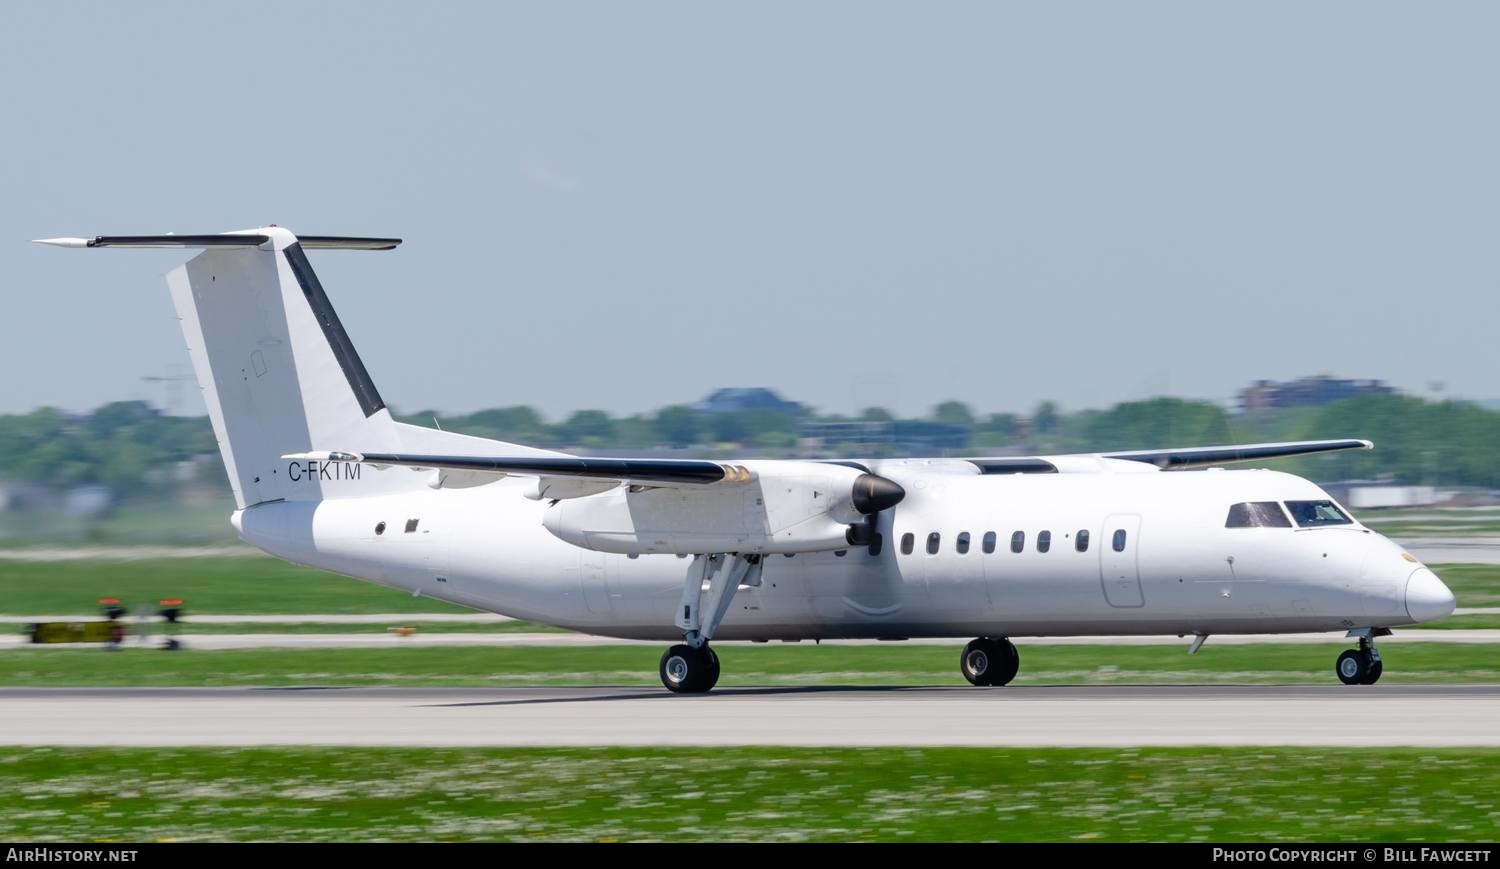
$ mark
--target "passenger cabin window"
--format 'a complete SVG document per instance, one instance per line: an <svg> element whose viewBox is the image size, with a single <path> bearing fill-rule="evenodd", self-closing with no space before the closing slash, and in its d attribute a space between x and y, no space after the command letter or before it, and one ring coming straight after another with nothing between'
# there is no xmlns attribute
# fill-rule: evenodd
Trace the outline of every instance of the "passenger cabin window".
<svg viewBox="0 0 1500 869"><path fill-rule="evenodd" d="M970 548L970 533L966 531L958 534L956 540L956 549L959 554L967 554Z"/></svg>
<svg viewBox="0 0 1500 869"><path fill-rule="evenodd" d="M1232 505L1229 510L1225 528L1262 527L1291 527L1291 523L1277 502L1246 502Z"/></svg>
<svg viewBox="0 0 1500 869"><path fill-rule="evenodd" d="M1292 516L1301 528L1352 524L1352 520L1330 501L1325 500L1315 501L1287 501L1286 505Z"/></svg>
<svg viewBox="0 0 1500 869"><path fill-rule="evenodd" d="M1127 533L1125 529L1118 529L1113 533L1112 546L1113 550L1117 552L1122 552L1126 549Z"/></svg>
<svg viewBox="0 0 1500 869"><path fill-rule="evenodd" d="M914 543L914 535L910 532L903 534L901 539L900 550L902 554L907 555L913 553Z"/></svg>
<svg viewBox="0 0 1500 869"><path fill-rule="evenodd" d="M1025 543L1025 533L1022 531L1015 531L1012 536L1010 549L1014 553L1022 553Z"/></svg>
<svg viewBox="0 0 1500 869"><path fill-rule="evenodd" d="M997 535L993 530L985 533L982 539L982 550L986 555L995 552Z"/></svg>
<svg viewBox="0 0 1500 869"><path fill-rule="evenodd" d="M926 550L929 555L935 555L939 552L941 536L939 532L932 532L927 539Z"/></svg>
<svg viewBox="0 0 1500 869"><path fill-rule="evenodd" d="M1075 540L1075 549L1079 552L1087 552L1089 544L1089 530L1079 530L1076 535Z"/></svg>
<svg viewBox="0 0 1500 869"><path fill-rule="evenodd" d="M1050 550L1051 536L1051 532L1047 530L1039 532L1037 539L1037 548L1038 552L1045 553Z"/></svg>

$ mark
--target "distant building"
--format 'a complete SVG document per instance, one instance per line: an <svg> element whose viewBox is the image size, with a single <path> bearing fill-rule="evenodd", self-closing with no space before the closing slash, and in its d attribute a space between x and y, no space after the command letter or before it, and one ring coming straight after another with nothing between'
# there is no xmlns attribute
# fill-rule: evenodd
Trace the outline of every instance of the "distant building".
<svg viewBox="0 0 1500 869"><path fill-rule="evenodd" d="M692 409L700 413L715 414L765 410L793 416L801 416L804 410L801 404L783 399L775 392L767 388L722 388L710 394L707 398L692 405Z"/></svg>
<svg viewBox="0 0 1500 869"><path fill-rule="evenodd" d="M802 426L799 434L804 441L814 441L810 446L829 448L844 447L870 450L879 455L936 455L948 450L964 450L968 445L971 430L965 426L921 420L869 421L867 420L839 422L811 422Z"/></svg>
<svg viewBox="0 0 1500 869"><path fill-rule="evenodd" d="M112 491L107 486L97 485L75 487L67 490L64 495L63 504L65 512L72 516L97 516L105 513L113 506L114 498Z"/></svg>
<svg viewBox="0 0 1500 869"><path fill-rule="evenodd" d="M1327 375L1320 375L1279 383L1263 379L1237 392L1237 408L1242 412L1298 407L1320 406L1344 399L1363 396L1396 394L1395 389L1378 380L1337 379Z"/></svg>
<svg viewBox="0 0 1500 869"><path fill-rule="evenodd" d="M1386 481L1347 481L1322 485L1324 489L1351 509L1400 508L1429 506L1441 502L1446 494L1432 486L1402 485Z"/></svg>

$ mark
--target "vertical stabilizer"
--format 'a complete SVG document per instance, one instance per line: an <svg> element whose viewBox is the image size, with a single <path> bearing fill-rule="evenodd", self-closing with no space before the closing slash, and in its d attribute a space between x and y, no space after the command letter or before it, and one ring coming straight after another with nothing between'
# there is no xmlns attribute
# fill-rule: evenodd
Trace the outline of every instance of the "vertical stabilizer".
<svg viewBox="0 0 1500 869"><path fill-rule="evenodd" d="M296 237L288 230L273 227L253 231L267 240L256 247L211 247L168 274L168 284L239 507L275 500L304 500L366 494L419 481L365 472L357 466L331 462L288 462L280 456L313 450L324 444L361 444L366 449L399 448L399 435L386 407L343 328Z"/></svg>

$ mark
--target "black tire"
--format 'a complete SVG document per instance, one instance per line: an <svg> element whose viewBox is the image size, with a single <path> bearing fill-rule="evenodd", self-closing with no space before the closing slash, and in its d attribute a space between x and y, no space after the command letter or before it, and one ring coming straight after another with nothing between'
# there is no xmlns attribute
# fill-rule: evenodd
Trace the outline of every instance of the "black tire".
<svg viewBox="0 0 1500 869"><path fill-rule="evenodd" d="M1003 686L1008 684L1015 678L1019 671L1020 663L1019 653L1015 645L1007 638L1002 638L996 643L1000 659L994 674L992 684L996 686Z"/></svg>
<svg viewBox="0 0 1500 869"><path fill-rule="evenodd" d="M960 669L967 681L976 686L993 686L997 669L1003 662L1003 653L996 642L987 638L979 638L969 642L964 648L960 661Z"/></svg>
<svg viewBox="0 0 1500 869"><path fill-rule="evenodd" d="M664 686L675 693L701 693L709 690L716 679L716 657L706 646L695 649L685 644L678 644L668 648L661 657L659 664L659 675Z"/></svg>
<svg viewBox="0 0 1500 869"><path fill-rule="evenodd" d="M1371 662L1366 654L1358 650L1345 650L1338 658L1336 664L1336 674L1342 683L1348 685L1365 684L1364 680L1368 677L1371 667Z"/></svg>
<svg viewBox="0 0 1500 869"><path fill-rule="evenodd" d="M706 686L701 690L710 692L716 685L720 675L720 661L715 651L709 645L702 648L707 651L710 659L710 668Z"/></svg>
<svg viewBox="0 0 1500 869"><path fill-rule="evenodd" d="M1362 683L1360 684L1373 685L1378 681L1383 671L1383 661L1379 660L1374 660L1370 662L1368 671Z"/></svg>

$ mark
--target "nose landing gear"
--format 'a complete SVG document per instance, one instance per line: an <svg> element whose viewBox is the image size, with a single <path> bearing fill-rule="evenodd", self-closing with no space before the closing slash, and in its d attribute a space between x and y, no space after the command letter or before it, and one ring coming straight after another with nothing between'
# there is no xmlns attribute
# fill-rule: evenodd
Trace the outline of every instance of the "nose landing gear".
<svg viewBox="0 0 1500 869"><path fill-rule="evenodd" d="M1336 664L1336 674L1342 683L1348 685L1374 685L1383 673L1383 662L1370 634L1359 635L1359 650L1345 650L1338 658Z"/></svg>

